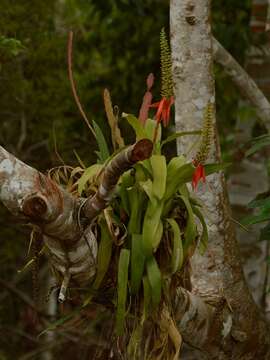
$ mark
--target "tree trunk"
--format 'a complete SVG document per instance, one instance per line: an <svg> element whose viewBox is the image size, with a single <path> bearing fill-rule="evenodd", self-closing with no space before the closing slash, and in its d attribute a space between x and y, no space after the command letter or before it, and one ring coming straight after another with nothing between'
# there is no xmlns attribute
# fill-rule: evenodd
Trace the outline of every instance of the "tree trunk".
<svg viewBox="0 0 270 360"><path fill-rule="evenodd" d="M205 256L195 255L192 261L192 278L193 292L206 300L216 304L217 318L213 323L205 346L207 350L209 359L252 359L256 356L265 359L270 357L269 338L266 325L260 318L259 312L249 292L244 279L239 252L232 223L226 190L226 186L223 173L209 176L207 188L200 190L198 194L205 206L209 215L208 223L209 243ZM214 104L215 98L213 71L211 26L209 21L210 13L210 0L204 0L197 2L190 0L171 0L170 16L173 69L175 91L176 131L184 131L202 128L204 110L209 102ZM214 135L209 161L220 161L220 151L217 134ZM178 153L190 155L188 151L193 140L189 137L184 140L178 140ZM227 317L219 316L224 313L225 309L228 313Z"/></svg>

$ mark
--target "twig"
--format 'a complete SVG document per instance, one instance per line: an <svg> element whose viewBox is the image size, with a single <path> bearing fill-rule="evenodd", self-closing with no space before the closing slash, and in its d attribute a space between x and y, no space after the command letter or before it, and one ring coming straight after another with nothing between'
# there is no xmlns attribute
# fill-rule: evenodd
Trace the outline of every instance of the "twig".
<svg viewBox="0 0 270 360"><path fill-rule="evenodd" d="M93 128L90 124L88 119L83 109L78 96L77 92L73 75L72 66L72 55L73 35L73 31L70 31L69 33L68 44L68 70L69 78L73 95L77 106L85 122L90 130L94 136L95 137L96 137L95 132Z"/></svg>

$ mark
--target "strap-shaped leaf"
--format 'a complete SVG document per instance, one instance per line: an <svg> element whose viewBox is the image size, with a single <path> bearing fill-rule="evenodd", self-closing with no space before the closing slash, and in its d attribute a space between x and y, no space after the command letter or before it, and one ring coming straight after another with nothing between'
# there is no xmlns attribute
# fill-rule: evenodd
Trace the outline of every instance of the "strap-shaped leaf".
<svg viewBox="0 0 270 360"><path fill-rule="evenodd" d="M147 181L141 182L140 181L140 185L143 189L147 195L150 200L151 201L155 201L154 197L153 186L153 182L149 179L145 180Z"/></svg>
<svg viewBox="0 0 270 360"><path fill-rule="evenodd" d="M147 276L144 276L143 279L143 295L144 293L143 302L143 311L141 320L141 324L143 324L146 319L148 318L150 310L151 302L151 287Z"/></svg>
<svg viewBox="0 0 270 360"><path fill-rule="evenodd" d="M128 287L128 273L129 269L130 251L127 249L121 249L118 266L118 270L117 293L117 300L116 323L116 331L117 335L122 335L124 328L124 321L126 313L126 303Z"/></svg>
<svg viewBox="0 0 270 360"><path fill-rule="evenodd" d="M197 230L195 221L194 216L193 210L190 203L189 199L185 196L181 195L180 197L183 201L187 210L188 216L187 223L184 235L185 237L185 242L184 246L185 250L187 250L189 246L193 243L197 235Z"/></svg>
<svg viewBox="0 0 270 360"><path fill-rule="evenodd" d="M232 165L230 164L232 163L214 163L212 164L208 164L204 165L205 171L205 172L207 176L213 173L218 172L225 169L226 168Z"/></svg>
<svg viewBox="0 0 270 360"><path fill-rule="evenodd" d="M169 224L172 230L173 234L173 247L171 261L171 271L173 275L176 272L181 269L183 262L184 258L184 254L182 240L181 233L178 225L175 219L171 218L166 220Z"/></svg>
<svg viewBox="0 0 270 360"><path fill-rule="evenodd" d="M149 201L148 204L144 218L143 228L142 232L143 236L143 246L144 252L146 256L147 257L151 256L152 253L155 246L155 238L154 238L157 232L160 225L160 221L163 208L163 207L162 203L161 203L156 200L157 201Z"/></svg>
<svg viewBox="0 0 270 360"><path fill-rule="evenodd" d="M168 166L167 175L167 179L168 179L166 187L165 199L167 200L173 196L183 184L191 181L193 174L195 170L193 164L189 163L181 166L181 156L179 160L173 160L177 158L173 158ZM231 165L228 163L221 163L217 164L217 163L204 165L206 176L224 169ZM170 163L174 161L171 171Z"/></svg>
<svg viewBox="0 0 270 360"><path fill-rule="evenodd" d="M141 231L141 225L142 211L143 203L145 199L145 194L141 192L139 188L135 186L129 190L128 193L130 208L130 217L128 225L128 229L129 233L140 233Z"/></svg>
<svg viewBox="0 0 270 360"><path fill-rule="evenodd" d="M156 257L152 256L151 257L147 259L146 267L147 269L147 277L150 285L152 298L152 303L155 308L159 305L161 298L162 281L161 277L161 273L155 258Z"/></svg>
<svg viewBox="0 0 270 360"><path fill-rule="evenodd" d="M104 136L101 129L95 121L93 121L93 125L98 145L99 151L97 152L100 163L104 163L109 157L110 155L108 147Z"/></svg>
<svg viewBox="0 0 270 360"><path fill-rule="evenodd" d="M136 136L136 141L137 141L144 138L148 138L145 130L142 123L139 120L139 119L134 116L135 115L123 113L122 116L122 117L126 118L128 122L131 126L135 132Z"/></svg>
<svg viewBox="0 0 270 360"><path fill-rule="evenodd" d="M166 160L165 156L159 155L152 155L150 159L152 169L153 181L153 194L160 200L162 199L165 193L166 187L167 169Z"/></svg>
<svg viewBox="0 0 270 360"><path fill-rule="evenodd" d="M151 140L153 140L154 135L157 124L155 120L148 118L145 123L145 130L147 137ZM161 126L159 123L158 127L156 139L156 144L160 144L159 143L161 139L161 133L162 131Z"/></svg>
<svg viewBox="0 0 270 360"><path fill-rule="evenodd" d="M199 250L202 255L205 251L207 247L208 243L208 232L206 223L204 219L204 217L200 210L195 206L192 206L193 211L200 221L202 225L202 233L200 239L199 246Z"/></svg>
<svg viewBox="0 0 270 360"><path fill-rule="evenodd" d="M105 221L101 221L100 225L101 231L100 241L98 249L97 266L97 272L95 280L93 286L94 289L98 289L101 284L104 277L109 267L111 257L112 249L112 239L109 230Z"/></svg>
<svg viewBox="0 0 270 360"><path fill-rule="evenodd" d="M175 176L175 175L179 175L179 171L182 166L186 163L186 160L184 156L181 155L173 158L172 158L168 164L167 171L167 182L169 182L171 178Z"/></svg>
<svg viewBox="0 0 270 360"><path fill-rule="evenodd" d="M154 252L156 251L162 239L163 235L163 223L160 219L156 232L152 238L152 247Z"/></svg>
<svg viewBox="0 0 270 360"><path fill-rule="evenodd" d="M126 171L121 177L119 188L118 187L119 194L121 198L121 204L124 209L128 215L130 215L131 209L131 207L129 201L129 197L128 193L131 187L133 186L134 182L134 177L131 176L131 171Z"/></svg>
<svg viewBox="0 0 270 360"><path fill-rule="evenodd" d="M131 258L131 291L134 295L135 294L137 293L140 287L144 270L145 257L144 255L142 243L142 235L138 234L132 234L131 243L132 241Z"/></svg>

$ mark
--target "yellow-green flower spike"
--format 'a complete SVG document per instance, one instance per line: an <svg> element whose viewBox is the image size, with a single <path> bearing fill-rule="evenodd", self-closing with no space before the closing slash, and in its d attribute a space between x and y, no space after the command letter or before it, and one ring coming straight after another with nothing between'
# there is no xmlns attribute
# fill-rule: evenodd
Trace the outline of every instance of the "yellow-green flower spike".
<svg viewBox="0 0 270 360"><path fill-rule="evenodd" d="M166 98L168 99L172 96L174 95L173 92L172 67L171 52L169 46L166 34L164 28L161 29L160 37L161 67L161 96Z"/></svg>
<svg viewBox="0 0 270 360"><path fill-rule="evenodd" d="M204 115L202 133L200 146L194 158L194 163L196 167L199 164L204 164L208 157L213 139L213 130L214 110L214 106L213 104L209 102L205 110Z"/></svg>

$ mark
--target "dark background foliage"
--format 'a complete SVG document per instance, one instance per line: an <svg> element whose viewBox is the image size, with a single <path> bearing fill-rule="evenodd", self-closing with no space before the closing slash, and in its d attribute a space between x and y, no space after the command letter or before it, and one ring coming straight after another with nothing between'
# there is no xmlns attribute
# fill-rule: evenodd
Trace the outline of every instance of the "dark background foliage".
<svg viewBox="0 0 270 360"><path fill-rule="evenodd" d="M108 139L109 131L106 121L102 98L102 92L105 87L110 89L114 104L119 106L120 111L138 114L145 87L145 79L150 72L154 73L156 78L154 93L156 100L159 95L159 34L162 27L169 28L169 2L164 0L87 0L50 0L44 1L0 0L1 9L0 18L0 56L1 60L0 77L0 144L23 160L43 171L60 163L55 150L55 144L65 163L74 165L77 161L72 150L76 150L87 166L94 162L96 145L93 137L79 114L72 95L68 78L66 54L68 30L74 29L73 69L81 102L90 120L94 119L100 126ZM0 270L2 282L0 297L0 359L26 359L23 354L33 351L37 345L31 337L35 327L32 322L33 318L20 294L31 294L31 274L18 275L17 271L27 260L27 250L30 232L28 228L15 223L13 218L1 205L0 212ZM243 64L245 59L245 52L250 42L249 24L250 14L250 0L213 0L213 30L215 35L224 46ZM238 106L239 94L221 68L216 67L217 80L216 85L219 128L225 156L230 156L229 147L233 140L233 130L237 116L241 116ZM130 136L128 127L122 119L120 125L126 136ZM71 351L65 358L75 358ZM41 358L34 355L28 358ZM19 295L14 289L21 291Z"/></svg>

